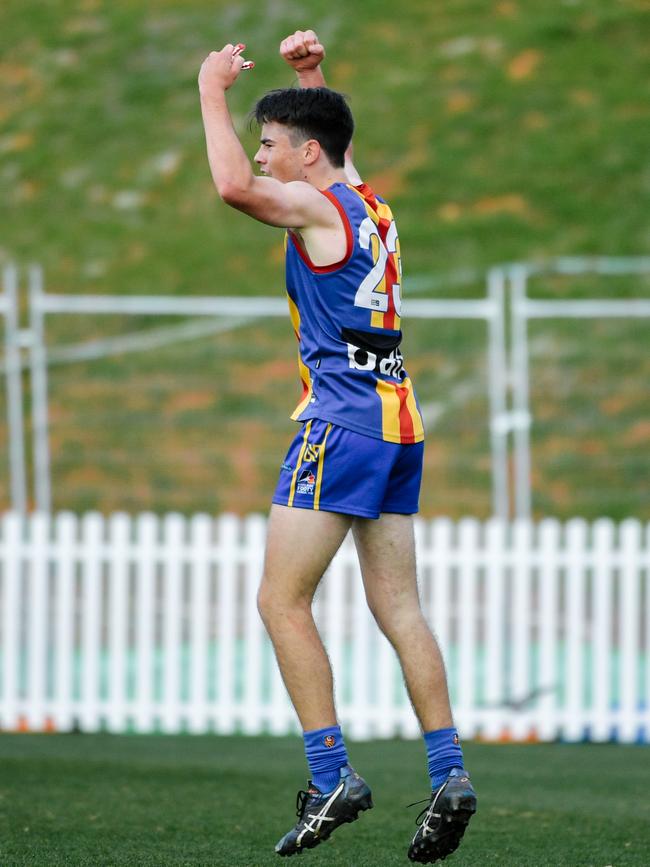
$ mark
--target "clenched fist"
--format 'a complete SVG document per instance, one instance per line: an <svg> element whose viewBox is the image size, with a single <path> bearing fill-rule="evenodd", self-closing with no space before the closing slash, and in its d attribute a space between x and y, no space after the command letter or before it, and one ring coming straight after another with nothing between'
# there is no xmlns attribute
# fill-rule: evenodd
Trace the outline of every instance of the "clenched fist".
<svg viewBox="0 0 650 867"><path fill-rule="evenodd" d="M321 63L325 56L325 48L319 41L317 36L313 30L302 31L298 30L292 35L283 40L280 47L280 53L284 60L299 73L313 70Z"/></svg>

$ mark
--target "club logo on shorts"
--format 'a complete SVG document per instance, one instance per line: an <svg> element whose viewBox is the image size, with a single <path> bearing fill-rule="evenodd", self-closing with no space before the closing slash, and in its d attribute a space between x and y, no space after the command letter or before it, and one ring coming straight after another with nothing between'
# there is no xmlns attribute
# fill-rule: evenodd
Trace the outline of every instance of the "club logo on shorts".
<svg viewBox="0 0 650 867"><path fill-rule="evenodd" d="M304 457L305 462L314 462L318 461L320 453L321 445L317 443L317 445L308 443L305 450Z"/></svg>
<svg viewBox="0 0 650 867"><path fill-rule="evenodd" d="M311 469L304 469L301 473L298 479L296 490L298 494L309 495L314 495L314 488L316 481L316 477L314 473Z"/></svg>
<svg viewBox="0 0 650 867"><path fill-rule="evenodd" d="M335 736L329 735L324 738L324 744L327 748L331 748L335 746L336 742Z"/></svg>
<svg viewBox="0 0 650 867"><path fill-rule="evenodd" d="M457 745L459 745L459 738L458 734L454 734L452 739L454 744Z"/></svg>

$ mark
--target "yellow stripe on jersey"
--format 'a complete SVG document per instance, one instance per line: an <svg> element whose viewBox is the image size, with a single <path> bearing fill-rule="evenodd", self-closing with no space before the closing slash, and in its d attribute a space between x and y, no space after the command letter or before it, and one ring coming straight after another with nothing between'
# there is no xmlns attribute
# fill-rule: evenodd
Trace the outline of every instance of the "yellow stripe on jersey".
<svg viewBox="0 0 650 867"><path fill-rule="evenodd" d="M391 208L385 203L377 201L377 214L380 219L383 218L389 222L393 220L393 216Z"/></svg>
<svg viewBox="0 0 650 867"><path fill-rule="evenodd" d="M308 390L304 397L296 407L290 417L292 421L297 421L302 413L308 406L311 400L313 394L311 384Z"/></svg>
<svg viewBox="0 0 650 867"><path fill-rule="evenodd" d="M399 418L400 403L399 398L393 383L387 382L382 380L378 380L376 386L377 393L380 398L382 407L382 423L383 439L390 442L401 443L401 436Z"/></svg>
<svg viewBox="0 0 650 867"><path fill-rule="evenodd" d="M305 394L291 416L292 420L298 419L300 415L309 404L312 396L312 388L311 377L309 369L303 362L299 350L298 355L298 360L299 374L301 381L307 390ZM300 314L298 308L289 295L287 297L292 325L297 338L300 339Z"/></svg>
<svg viewBox="0 0 650 867"><path fill-rule="evenodd" d="M303 460L304 454L308 444L308 440L312 424L311 420L306 423L303 438L303 442L299 454L292 478L289 496L287 504L289 507L293 506L297 477Z"/></svg>
<svg viewBox="0 0 650 867"><path fill-rule="evenodd" d="M332 424L328 424L326 430L322 443L319 450L317 473L317 479L314 497L314 510L319 510L320 496L321 487L324 464L324 458L327 438L332 427Z"/></svg>
<svg viewBox="0 0 650 867"><path fill-rule="evenodd" d="M294 302L292 298L287 294L287 298L292 325L297 338L299 339L300 333L300 314L297 306Z"/></svg>
<svg viewBox="0 0 650 867"><path fill-rule="evenodd" d="M366 211L368 215L377 226L380 222L380 218L378 214L364 199L364 203Z"/></svg>

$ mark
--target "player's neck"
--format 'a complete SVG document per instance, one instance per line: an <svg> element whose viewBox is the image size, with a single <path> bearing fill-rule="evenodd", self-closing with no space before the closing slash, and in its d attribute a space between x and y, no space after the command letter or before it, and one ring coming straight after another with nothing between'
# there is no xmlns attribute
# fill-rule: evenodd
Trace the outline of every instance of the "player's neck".
<svg viewBox="0 0 650 867"><path fill-rule="evenodd" d="M348 179L346 174L344 168L335 168L328 166L320 170L315 170L308 175L305 179L316 188L321 190L326 189L336 183L348 183Z"/></svg>

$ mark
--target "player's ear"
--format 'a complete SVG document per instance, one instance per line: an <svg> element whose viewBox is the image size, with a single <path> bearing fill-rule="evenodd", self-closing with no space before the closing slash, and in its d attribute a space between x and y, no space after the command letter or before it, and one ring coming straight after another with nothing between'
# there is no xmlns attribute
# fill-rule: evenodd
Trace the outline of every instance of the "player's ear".
<svg viewBox="0 0 650 867"><path fill-rule="evenodd" d="M320 143L314 139L308 139L303 146L303 157L305 165L313 165L319 158L321 151Z"/></svg>

